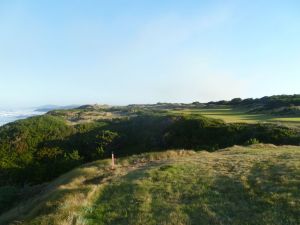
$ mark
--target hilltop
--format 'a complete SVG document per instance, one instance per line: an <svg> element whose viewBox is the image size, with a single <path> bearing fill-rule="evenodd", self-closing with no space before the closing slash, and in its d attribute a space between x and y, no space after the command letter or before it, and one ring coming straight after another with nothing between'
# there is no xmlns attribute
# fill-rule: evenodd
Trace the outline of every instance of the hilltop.
<svg viewBox="0 0 300 225"><path fill-rule="evenodd" d="M235 98L230 101L225 101L211 102L207 103L208 106L217 105L225 105L234 107L238 107L247 109L251 113L261 113L277 115L283 116L286 115L295 115L300 116L300 95L294 94L296 95L281 95L267 96L260 98L253 99L253 98L242 99L240 98Z"/></svg>
<svg viewBox="0 0 300 225"><path fill-rule="evenodd" d="M201 115L207 116L212 118L221 119L227 122L244 122L249 123L266 122L300 127L300 95L277 95L275 96L265 97L256 99L250 98L245 99L235 98L229 101L222 100L222 101L202 103L198 102L194 102L189 104L185 103L168 103L146 104L136 104L125 106L92 105L86 105L70 110L55 110L48 113L48 114L62 117L72 124L83 123L95 121L102 119L112 119L128 117L132 117L147 113L166 114L174 114L180 115L184 114Z"/></svg>
<svg viewBox="0 0 300 225"><path fill-rule="evenodd" d="M298 188L300 184L300 147L265 145L260 144L247 147L236 146L211 153L205 151L199 152L182 150L157 153L147 153L118 159L116 168L112 171L108 160L102 160L83 165L61 176L50 183L40 187L39 193L25 200L19 200L19 204L9 211L0 216L0 224L51 224L56 225L71 224L75 225L102 224L218 224L300 224L300 197Z"/></svg>

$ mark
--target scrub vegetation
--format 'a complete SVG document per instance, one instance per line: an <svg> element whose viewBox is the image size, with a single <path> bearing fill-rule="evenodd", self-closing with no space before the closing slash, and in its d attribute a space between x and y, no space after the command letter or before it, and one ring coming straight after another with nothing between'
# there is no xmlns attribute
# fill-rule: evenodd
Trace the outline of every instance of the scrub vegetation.
<svg viewBox="0 0 300 225"><path fill-rule="evenodd" d="M300 146L300 136L299 117L296 109L293 113L285 110L290 107L294 108L299 106L299 96L275 96L258 99L236 99L218 102L182 104L160 103L149 105L112 106L102 105L87 105L72 109L51 111L44 115L17 121L0 127L0 214L7 215L1 218L15 217L19 213L28 210L41 202L47 201L48 197L56 201L40 207L28 214L28 219L40 221L32 224L58 224L43 216L41 220L34 217L38 215L55 210L68 194L74 191L79 200L90 204L100 190L94 183L100 181L106 183L116 177L122 177L115 186L101 187L106 194L94 201L100 203L86 208L86 212L78 211L81 206L74 198L70 198L69 212L81 214L76 223L91 224L111 224L159 224L178 216L177 220L168 224L194 224L200 219L194 210L200 210L203 223L216 224L239 224L238 220L232 215L233 211L230 201L236 197L230 195L224 203L224 211L216 211L212 205L200 205L196 202L197 207L190 209L191 204L187 199L208 199L204 201L220 201L214 195L219 184L216 180L223 176L221 167L218 176L203 177L211 173L210 166L218 162L209 160L213 157L222 159L224 152L219 150L237 145L242 146L263 146L258 149L253 148L235 147L229 152L236 152L239 148L238 159L244 155L259 162L260 157L274 157L273 150L279 154L297 155L298 147L271 147L265 144ZM294 211L285 204L280 206L277 201L274 206L268 204L272 201L268 198L265 203L260 201L262 208L257 210L263 214L252 220L257 221L269 218L264 213L270 212L271 217L264 224L274 224L276 214L283 220L278 224L295 224ZM120 206L134 197L135 191L143 193L150 198L135 201L146 201L138 205L132 204L132 211L137 210L131 219L131 213L117 208L110 216L110 209L115 208L110 204L113 194L124 188L129 194L121 193L114 198L120 200ZM250 192L237 198L245 199L245 207L252 212L250 206L254 197L253 190L247 189L250 184L235 176L223 183L230 186L232 182L238 186L229 187L237 192L246 190ZM151 157L157 160L168 158L169 153L175 157L184 155L183 161L187 160L187 164L177 162L161 170L156 168L157 161L152 169ZM117 169L113 171L107 168L107 161L112 151L119 157L130 157L122 159ZM141 181L142 189L134 190L135 186L127 185L127 174ZM159 193L160 188L166 188L173 194L175 199L165 199ZM152 217L160 207L165 208L167 217ZM250 176L241 162L249 158L239 160L237 165L245 177ZM176 192L177 186L172 186L174 182L180 184L186 175L187 185ZM195 188L195 196L182 197L179 193L186 193L191 187ZM297 191L292 190L286 195L296 196L294 205L299 208ZM275 167L287 162L285 158L272 161ZM294 177L297 185L298 171L296 167L296 171L286 170ZM89 178L95 176L94 172L101 177L86 183L80 183ZM197 164L202 156L212 164ZM91 169L84 169L86 162L96 166ZM258 168L263 164L251 164L251 170ZM146 214L139 220L139 209ZM60 192L63 182L67 190ZM77 190L77 181L81 184L79 194ZM155 189L155 183L163 187ZM163 152L172 148L174 152ZM279 207L289 209L282 212ZM147 158L144 163L139 157ZM200 176L205 168L207 173ZM133 163L132 159L137 159L137 164ZM191 153L192 159L185 155ZM164 178L167 182L165 187L163 183ZM64 224L75 224L69 221ZM142 168L135 172L136 167ZM240 218L245 216L243 211ZM103 217L111 219L106 221ZM191 171L190 175L185 173Z"/></svg>
<svg viewBox="0 0 300 225"><path fill-rule="evenodd" d="M0 186L15 185L20 186L38 184L49 181L79 165L99 159L109 157L113 150L119 156L126 156L144 152L161 151L168 149L185 149L200 150L205 149L211 151L235 145L246 145L253 139L263 143L298 145L300 141L300 134L299 130L272 124L225 123L220 120L212 119L201 116L181 115L176 116L145 112L141 115L110 120L102 120L91 123L69 125L61 118L50 115L36 117L12 123L0 128Z"/></svg>
<svg viewBox="0 0 300 225"><path fill-rule="evenodd" d="M296 224L300 223L300 194L298 189L300 184L300 147L285 146L277 147L273 145L256 144L248 147L237 146L210 153L206 151L199 152L183 150L147 153L118 159L116 168L112 171L108 160L102 160L84 165L60 177L43 187L39 195L21 203L16 207L5 213L0 218L0 224L129 224Z"/></svg>

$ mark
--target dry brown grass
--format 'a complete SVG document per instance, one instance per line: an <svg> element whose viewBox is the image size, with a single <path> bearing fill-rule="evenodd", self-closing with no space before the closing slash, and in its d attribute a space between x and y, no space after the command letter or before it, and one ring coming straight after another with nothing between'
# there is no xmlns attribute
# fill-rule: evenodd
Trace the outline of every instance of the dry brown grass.
<svg viewBox="0 0 300 225"><path fill-rule="evenodd" d="M16 207L0 216L0 224L22 224L61 225L74 224L81 225L85 224L81 210L85 207L92 203L94 199L104 186L113 179L123 176L129 172L138 168L150 162L170 159L195 154L193 151L168 151L160 153L147 153L126 158L119 159L117 165L114 170L111 169L109 160L102 160L86 164L65 174L47 185L41 194L26 202L22 202Z"/></svg>
<svg viewBox="0 0 300 225"><path fill-rule="evenodd" d="M219 217L224 213L231 214L233 209L238 211L233 224L239 224L239 220L248 215L243 211L243 207L255 206L259 210L260 204L275 203L280 202L288 208L293 206L295 212L300 209L299 191L293 189L300 179L300 148L292 146L277 146L260 144L248 147L237 146L210 153L205 151L197 152L183 150L149 153L117 159L117 165L114 170L110 169L110 160L102 160L84 165L60 177L47 185L41 194L0 216L0 224L59 225L115 224L101 222L102 215L110 219L110 215L119 216L115 214L105 214L105 210L110 208L110 201L103 203L103 199L110 199L108 193L120 193L116 196L113 210L128 208L128 215L135 220L129 220L124 217L121 224L148 224L156 224L164 221L168 224L195 224L195 218L205 224L224 224L225 218ZM185 206L180 204L181 193L192 193L196 201L199 196L206 201L194 202L195 206L189 204ZM124 196L136 199L140 202L138 208L130 208L122 203ZM138 187L136 191L131 194L125 190L119 189L123 184L125 188ZM266 220L261 224L268 224L267 219L274 222L273 214L266 214ZM224 193L229 193L229 197L220 198L215 196L217 192ZM165 207L171 209L171 214L164 214ZM159 210L151 209L151 203L157 206ZM263 191L272 188L273 194ZM255 196L253 203L247 196ZM220 208L214 208L218 200ZM201 217L195 214L193 210L197 211ZM100 211L97 211L99 206L103 206ZM274 180L274 176L280 176L279 178ZM230 191L234 191L234 195L230 195ZM170 195L171 199L164 199ZM245 201L244 206L240 201ZM240 202L234 202L236 198ZM113 216L110 221L114 221Z"/></svg>

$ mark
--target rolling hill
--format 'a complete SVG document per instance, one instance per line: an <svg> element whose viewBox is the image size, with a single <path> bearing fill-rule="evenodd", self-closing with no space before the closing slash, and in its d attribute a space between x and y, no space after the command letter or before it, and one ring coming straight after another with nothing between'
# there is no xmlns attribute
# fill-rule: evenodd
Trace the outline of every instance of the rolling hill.
<svg viewBox="0 0 300 225"><path fill-rule="evenodd" d="M124 116L112 119L108 117L90 122L70 124L67 119L59 115L48 114L19 121L0 127L0 186L11 185L21 187L25 185L39 184L50 181L58 176L79 165L99 159L108 158L112 150L120 156L127 156L144 152L161 151L168 149L186 149L215 151L219 149L236 145L246 145L259 142L280 145L300 145L300 130L273 124L266 124L226 123L222 121L197 115L169 115L162 112L139 112L139 115ZM63 113L74 113L68 110Z"/></svg>
<svg viewBox="0 0 300 225"><path fill-rule="evenodd" d="M46 185L39 187L39 191L27 199L20 200L18 205L0 216L0 224L37 224L58 225L71 224L75 225L102 224L212 224L300 224L300 147L280 146L258 144L247 147L236 146L211 153L206 151L198 152L184 150L170 151L155 153L146 153L118 159L115 169L111 169L109 160L102 160L83 165L63 175Z"/></svg>
<svg viewBox="0 0 300 225"><path fill-rule="evenodd" d="M54 110L43 115L16 121L0 127L0 224L39 224L198 224L197 220L202 224L243 224L241 219L246 218L249 224L299 224L299 150L300 140L300 120L297 114L282 116L273 112L279 107L298 107L298 96L273 96L260 99L234 99L230 101L185 104L160 103L149 105L110 106L106 105L84 105L78 108ZM109 158L112 151L120 158L115 170L109 169ZM170 148L174 151L164 152Z"/></svg>

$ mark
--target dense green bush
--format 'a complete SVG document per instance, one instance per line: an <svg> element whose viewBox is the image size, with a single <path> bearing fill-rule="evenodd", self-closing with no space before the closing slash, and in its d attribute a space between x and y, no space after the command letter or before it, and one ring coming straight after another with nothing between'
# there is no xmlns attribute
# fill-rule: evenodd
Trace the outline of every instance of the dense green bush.
<svg viewBox="0 0 300 225"><path fill-rule="evenodd" d="M214 120L209 120L205 118L201 119L190 119L182 118L168 128L167 132L165 135L165 141L168 148L204 149L213 150L230 146L237 144L242 145L247 141L251 139L257 139L264 143L283 144L289 144L300 145L300 136L299 131L270 124L226 124L222 122Z"/></svg>
<svg viewBox="0 0 300 225"><path fill-rule="evenodd" d="M53 159L57 159L59 154L63 155L65 150L53 149L45 149L39 147L43 142L53 140L62 140L75 132L74 128L67 125L62 119L47 115L22 120L8 124L0 128L0 184L4 184L14 182L16 177L20 178L23 181L27 181L27 177L22 173L28 170L26 168L31 168L37 164L41 164L45 158ZM36 172L37 171L31 170L28 174Z"/></svg>
<svg viewBox="0 0 300 225"><path fill-rule="evenodd" d="M252 138L245 142L245 145L249 145L258 144L260 143L259 140L256 139L256 138Z"/></svg>
<svg viewBox="0 0 300 225"><path fill-rule="evenodd" d="M1 187L0 188L0 213L11 207L15 202L18 198L18 189L16 187L12 186L3 186Z"/></svg>
<svg viewBox="0 0 300 225"><path fill-rule="evenodd" d="M249 98L245 99L235 98L230 101L225 101L211 102L207 105L225 105L235 107L239 107L246 108L252 113L258 113L273 114L278 115L293 116L300 115L300 109L299 111L300 103L300 95L281 95L267 96L262 98L252 99L254 98Z"/></svg>
<svg viewBox="0 0 300 225"><path fill-rule="evenodd" d="M155 113L149 113L129 118L102 121L72 126L66 124L64 120L50 115L46 115L23 120L0 127L0 185L17 184L34 184L48 181L78 165L87 162L107 157L114 151L117 156L125 156L144 152L161 150L173 148L178 149L182 148L199 150L206 149L211 151L237 144L242 145L251 140L258 140L264 143L300 145L299 131L270 124L227 124L219 120L202 117L184 116L171 116Z"/></svg>

